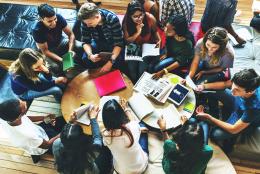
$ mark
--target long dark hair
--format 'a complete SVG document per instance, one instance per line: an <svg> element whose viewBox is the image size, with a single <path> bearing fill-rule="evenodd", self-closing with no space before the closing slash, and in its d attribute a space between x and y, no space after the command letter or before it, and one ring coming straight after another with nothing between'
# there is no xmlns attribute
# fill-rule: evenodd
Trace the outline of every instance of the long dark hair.
<svg viewBox="0 0 260 174"><path fill-rule="evenodd" d="M131 15L132 16L136 11L141 11L144 15L143 19L143 23L144 25L142 29L141 36L145 36L148 32L149 34L149 29L147 17L143 7L140 2L136 1L133 1L128 4L128 5L126 13L123 20L123 25L127 26L126 27L126 29L129 34L129 36L131 36L135 33L137 32L135 25L136 27L136 25L132 19Z"/></svg>
<svg viewBox="0 0 260 174"><path fill-rule="evenodd" d="M60 137L63 147L59 149L60 155L60 156L56 161L57 168L58 172L60 172L66 174L84 174L86 168L91 169L93 169L93 164L91 158L94 158L94 155L92 145L92 138L85 135L80 125L67 123L64 127L61 133Z"/></svg>
<svg viewBox="0 0 260 174"><path fill-rule="evenodd" d="M176 28L174 29L177 35L180 36L185 37L185 38L190 40L191 41L193 46L195 45L195 42L193 34L189 29L188 27L188 23L186 19L183 15L173 15L168 19L167 23L168 23Z"/></svg>
<svg viewBox="0 0 260 174"><path fill-rule="evenodd" d="M128 128L124 125L126 124L130 121L126 115L124 111L120 105L116 100L113 99L106 102L103 107L102 114L103 122L106 129L106 130L111 131L111 140L112 142L113 135L113 131L116 129L120 129L124 132L126 133L129 138L131 143L130 144L128 147L130 147L133 145L134 141L133 135L132 134Z"/></svg>
<svg viewBox="0 0 260 174"><path fill-rule="evenodd" d="M179 156L178 154L179 159L176 159L176 154L169 153L168 156L170 160L171 158L172 164L174 167L175 165L176 173L181 174L192 174L189 172L193 171L191 169L196 161L200 160L202 151L204 144L203 140L204 136L202 128L198 123L190 123L188 120L181 128L174 133L173 137L173 141L175 141L179 148L178 150Z"/></svg>

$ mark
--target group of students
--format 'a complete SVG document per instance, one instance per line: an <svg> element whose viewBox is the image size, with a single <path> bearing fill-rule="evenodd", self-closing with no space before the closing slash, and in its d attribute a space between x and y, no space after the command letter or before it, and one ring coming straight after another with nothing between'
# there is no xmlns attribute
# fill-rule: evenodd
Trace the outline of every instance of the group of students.
<svg viewBox="0 0 260 174"><path fill-rule="evenodd" d="M188 120L182 117L183 125L170 137L166 129L166 123L163 117L157 121L165 140L162 165L165 173L187 173L195 174L204 172L208 162L212 156L213 150L207 143L208 136L218 144L223 145L222 140L231 139L240 133L247 132L260 125L260 76L252 69L246 69L236 73L232 79L226 75L233 66L234 56L234 50L228 41L227 30L220 27L214 27L209 29L202 38L196 44L192 34L188 29L193 13L181 14L171 13L163 22L158 20L158 16L151 14L157 8L144 8L147 1L133 1L128 4L126 13L121 26L119 19L113 12L98 8L94 3L83 3L78 12L78 18L81 22L81 43L75 40L75 36L68 26L65 19L54 11L53 7L43 4L38 7L40 20L33 29L33 35L39 49L38 51L26 47L20 54L18 58L10 67L11 83L12 90L21 99L14 99L6 101L0 104L0 118L1 124L10 136L11 142L31 154L36 163L39 159L39 155L48 152L54 155L58 173L108 173L113 169L118 173L141 173L145 171L148 165L148 145L145 125L135 120L130 120L132 113L126 100L110 100L103 105L102 116L105 130L100 132L96 118L100 109L95 105L87 112L91 122L92 136L84 134L82 129L75 121L76 114L72 112L70 121L66 124L62 117L55 118L52 114L45 117L31 117L26 115L27 107L26 102L38 97L49 95L53 95L57 101L60 101L67 82L66 73L62 72L62 55L66 52L72 52L78 65L83 65L85 69L98 68L102 72L108 72L113 68L117 68L127 73L134 83L145 70L154 73L153 78L157 79L171 71L181 76L188 75L198 86L196 90L199 96L203 90L218 90L214 93L204 94L209 108L209 115L203 106L198 106L192 119ZM166 39L165 49L160 57L152 57L142 62L124 62L124 45L131 43L139 44L148 43L154 43L160 47L162 41L157 29L158 25L164 28ZM103 61L98 52L112 52L111 59ZM222 122L218 117L217 100L223 103ZM195 7L192 3L185 3L191 9ZM207 121L214 125L209 131ZM34 121L44 121L38 125L33 124ZM63 38L62 31L69 37Z"/></svg>

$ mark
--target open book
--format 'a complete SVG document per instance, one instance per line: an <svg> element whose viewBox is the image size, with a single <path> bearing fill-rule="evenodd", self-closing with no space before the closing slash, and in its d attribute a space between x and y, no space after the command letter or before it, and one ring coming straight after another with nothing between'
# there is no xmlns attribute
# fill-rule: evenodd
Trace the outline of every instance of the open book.
<svg viewBox="0 0 260 174"><path fill-rule="evenodd" d="M163 116L167 123L166 126L167 129L176 127L180 125L181 123L180 118L181 118L180 114L177 109L173 104L171 104L164 108L155 108L147 98L143 95L139 93L134 93L134 94L129 100L129 105L132 110L139 119L140 120L142 120L149 125L157 126L158 129L160 127L157 125L157 121L159 118L159 117ZM142 103L141 105L139 104Z"/></svg>
<svg viewBox="0 0 260 174"><path fill-rule="evenodd" d="M156 126L154 127L159 129L157 122L159 118L159 117L163 117L166 121L166 129L169 129L174 128L180 125L181 123L181 116L179 112L176 107L172 104L171 104L164 108L158 108L154 110L151 114L143 119L144 122L150 125L152 125Z"/></svg>
<svg viewBox="0 0 260 174"><path fill-rule="evenodd" d="M160 53L160 48L155 46L157 45L155 44L150 44L146 43L142 44L142 46L132 43L131 43L127 45L125 51L125 60L132 60L139 61L143 61L143 58L147 56L158 56Z"/></svg>
<svg viewBox="0 0 260 174"><path fill-rule="evenodd" d="M151 97L157 101L163 103L165 103L167 99L170 94L171 90L173 89L173 85L166 79L162 78L158 79L159 80L152 79L152 74L145 72L144 72L137 82L134 87L134 91L135 90L147 96Z"/></svg>
<svg viewBox="0 0 260 174"><path fill-rule="evenodd" d="M142 94L140 93L134 93L134 95L133 96L129 98L128 102L130 107L137 117L141 120L146 116L154 111L154 108L150 101Z"/></svg>
<svg viewBox="0 0 260 174"><path fill-rule="evenodd" d="M69 70L70 68L74 67L74 61L72 55L74 54L72 52L68 52L62 56L63 60L62 58L63 62L63 71Z"/></svg>
<svg viewBox="0 0 260 174"><path fill-rule="evenodd" d="M88 105L83 105L73 111L77 112L76 113L77 120L76 121L83 124L88 125L90 125L90 120L88 116L88 110L92 108L93 106L93 104L86 104Z"/></svg>

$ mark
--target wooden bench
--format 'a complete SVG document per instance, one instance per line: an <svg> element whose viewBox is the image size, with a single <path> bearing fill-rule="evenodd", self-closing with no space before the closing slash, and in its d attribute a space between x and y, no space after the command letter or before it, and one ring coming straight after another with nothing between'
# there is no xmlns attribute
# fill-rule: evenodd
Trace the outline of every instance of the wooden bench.
<svg viewBox="0 0 260 174"><path fill-rule="evenodd" d="M32 103L27 112L27 115L32 116L44 116L48 114L54 114L57 116L55 117L62 116L60 104L61 103L57 103L57 102L53 96L45 96L43 97L35 98Z"/></svg>

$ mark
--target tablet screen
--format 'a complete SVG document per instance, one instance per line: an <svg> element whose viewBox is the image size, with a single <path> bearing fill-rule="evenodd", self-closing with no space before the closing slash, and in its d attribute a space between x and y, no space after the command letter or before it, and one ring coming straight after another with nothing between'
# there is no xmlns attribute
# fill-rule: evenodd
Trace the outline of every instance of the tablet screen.
<svg viewBox="0 0 260 174"><path fill-rule="evenodd" d="M180 105L181 103L186 97L189 92L189 88L188 90L185 86L178 84L173 88L173 89L169 96L169 99L175 103L175 104Z"/></svg>

